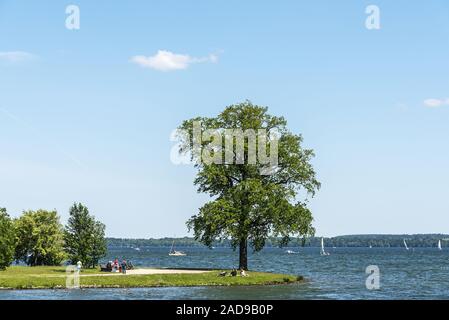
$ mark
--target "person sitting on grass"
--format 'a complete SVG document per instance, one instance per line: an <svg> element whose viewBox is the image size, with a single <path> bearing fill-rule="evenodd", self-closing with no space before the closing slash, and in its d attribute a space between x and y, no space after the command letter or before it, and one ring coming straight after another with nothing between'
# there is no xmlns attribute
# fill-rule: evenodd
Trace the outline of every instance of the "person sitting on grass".
<svg viewBox="0 0 449 320"><path fill-rule="evenodd" d="M232 277L238 276L237 275L237 270L235 269L233 269L230 274Z"/></svg>
<svg viewBox="0 0 449 320"><path fill-rule="evenodd" d="M219 274L220 277L223 277L227 275L227 272L225 271L221 272Z"/></svg>
<svg viewBox="0 0 449 320"><path fill-rule="evenodd" d="M241 268L240 272L240 276L245 277L249 276L248 275L243 268L242 270Z"/></svg>

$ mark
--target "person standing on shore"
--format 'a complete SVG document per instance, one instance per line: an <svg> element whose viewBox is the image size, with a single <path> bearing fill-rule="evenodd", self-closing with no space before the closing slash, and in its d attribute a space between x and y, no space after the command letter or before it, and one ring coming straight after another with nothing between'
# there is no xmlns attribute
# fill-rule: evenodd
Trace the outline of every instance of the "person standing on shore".
<svg viewBox="0 0 449 320"><path fill-rule="evenodd" d="M121 265L122 273L125 274L126 274L127 265L126 260L123 260Z"/></svg>
<svg viewBox="0 0 449 320"><path fill-rule="evenodd" d="M76 269L77 273L80 273L82 267L82 263L83 262L79 261L78 260Z"/></svg>

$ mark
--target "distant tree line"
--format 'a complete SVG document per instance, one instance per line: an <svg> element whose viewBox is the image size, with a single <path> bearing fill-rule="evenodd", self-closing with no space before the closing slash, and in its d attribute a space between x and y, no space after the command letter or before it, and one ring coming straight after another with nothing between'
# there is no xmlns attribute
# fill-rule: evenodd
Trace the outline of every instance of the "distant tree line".
<svg viewBox="0 0 449 320"><path fill-rule="evenodd" d="M351 235L341 236L325 239L326 246L345 247L403 247L404 245L404 240L406 240L408 247L437 247L439 239L441 240L443 245L449 246L449 234L416 234L410 235L406 234L400 235L385 235ZM316 238L310 243L318 247L321 238Z"/></svg>
<svg viewBox="0 0 449 320"><path fill-rule="evenodd" d="M107 244L105 236L105 225L95 219L84 205L75 203L70 210L70 216L66 227L61 224L59 214L55 211L40 210L34 211L24 211L20 218L12 219L5 208L0 208L0 271L11 265L13 261L22 262L30 266L60 265L64 262L75 264L80 260L85 267L95 267L100 259L107 254Z"/></svg>
<svg viewBox="0 0 449 320"><path fill-rule="evenodd" d="M409 247L437 247L439 240L442 240L443 246L449 246L449 234L427 234L405 235L381 235L349 235L325 238L324 239L326 247L404 247L403 241L405 239ZM174 240L177 246L184 247L206 247L192 237L182 237L184 238L136 239L112 238L107 238L107 243L109 247L120 247L124 248L141 247L156 247L161 246L166 247L170 246ZM287 244L283 243L282 238L271 237L266 240L266 247L293 247L297 246L312 247L317 247L321 246L321 237L297 238L292 238ZM214 247L232 247L231 241L224 240L212 242Z"/></svg>

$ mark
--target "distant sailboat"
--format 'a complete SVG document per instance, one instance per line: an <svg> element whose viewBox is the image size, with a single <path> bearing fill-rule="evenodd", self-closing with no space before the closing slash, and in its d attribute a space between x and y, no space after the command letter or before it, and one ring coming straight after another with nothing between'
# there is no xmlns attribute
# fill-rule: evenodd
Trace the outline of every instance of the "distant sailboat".
<svg viewBox="0 0 449 320"><path fill-rule="evenodd" d="M407 250L409 250L409 246L408 248L405 238L403 241L406 251Z"/></svg>
<svg viewBox="0 0 449 320"><path fill-rule="evenodd" d="M286 253L289 254L295 254L298 253L292 250L286 250Z"/></svg>
<svg viewBox="0 0 449 320"><path fill-rule="evenodd" d="M169 254L169 256L186 256L185 252L179 251L174 250L174 240L173 240L171 248Z"/></svg>
<svg viewBox="0 0 449 320"><path fill-rule="evenodd" d="M326 252L324 248L324 239L322 236L321 243L321 248L320 255L324 256L328 256L331 254L327 252Z"/></svg>
<svg viewBox="0 0 449 320"><path fill-rule="evenodd" d="M439 240L438 245L438 249L441 250L442 250L442 245L441 240Z"/></svg>
<svg viewBox="0 0 449 320"><path fill-rule="evenodd" d="M372 245L369 245L370 250L372 247Z"/></svg>

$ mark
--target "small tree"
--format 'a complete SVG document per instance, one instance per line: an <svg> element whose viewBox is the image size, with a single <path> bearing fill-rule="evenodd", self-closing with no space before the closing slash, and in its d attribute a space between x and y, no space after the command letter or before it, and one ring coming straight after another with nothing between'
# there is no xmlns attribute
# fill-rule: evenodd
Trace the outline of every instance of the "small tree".
<svg viewBox="0 0 449 320"><path fill-rule="evenodd" d="M12 221L7 213L6 208L0 208L0 270L5 270L9 266L10 266L14 258L15 244L15 235L14 226Z"/></svg>
<svg viewBox="0 0 449 320"><path fill-rule="evenodd" d="M24 261L28 265L32 266L47 265L60 265L66 257L63 248L63 227L56 211L37 210L39 211L26 211L20 218L15 221L16 236L16 242L15 259Z"/></svg>
<svg viewBox="0 0 449 320"><path fill-rule="evenodd" d="M105 237L105 225L100 222L96 221L94 217L89 214L89 209L80 203L75 203L70 210L70 216L64 233L65 247L69 257L70 262L74 264L81 260L84 266L93 268L97 265L99 260L106 255L107 249Z"/></svg>
<svg viewBox="0 0 449 320"><path fill-rule="evenodd" d="M107 243L105 235L105 225L99 221L95 221L93 231L92 248L92 252L91 256L92 256L91 262L92 262L91 266L94 267L97 265L99 260L105 256L106 256L107 252Z"/></svg>

